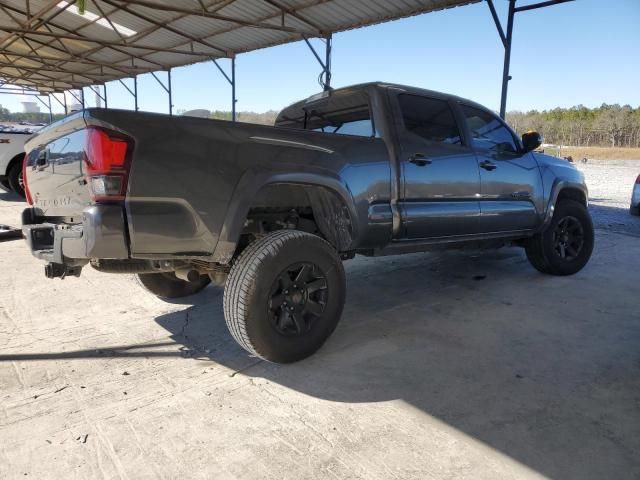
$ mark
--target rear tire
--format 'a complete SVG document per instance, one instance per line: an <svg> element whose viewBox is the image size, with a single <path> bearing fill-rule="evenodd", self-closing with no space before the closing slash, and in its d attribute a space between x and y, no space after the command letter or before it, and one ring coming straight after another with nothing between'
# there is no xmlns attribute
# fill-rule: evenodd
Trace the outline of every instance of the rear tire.
<svg viewBox="0 0 640 480"><path fill-rule="evenodd" d="M136 274L141 285L150 292L162 299L170 299L186 297L197 293L204 289L211 281L209 277L205 275L201 276L200 279L194 282L190 282L177 278L172 272L164 272L160 273L154 273Z"/></svg>
<svg viewBox="0 0 640 480"><path fill-rule="evenodd" d="M585 266L591 257L594 245L594 228L589 212L583 204L573 200L566 199L558 202L551 221L544 231L539 233L529 240L525 248L527 257L534 268L543 273L562 276L575 274Z"/></svg>
<svg viewBox="0 0 640 480"><path fill-rule="evenodd" d="M24 186L22 176L22 161L16 161L10 168L8 172L7 179L9 186L12 190L23 198L25 197Z"/></svg>
<svg viewBox="0 0 640 480"><path fill-rule="evenodd" d="M227 325L233 337L247 352L274 363L291 363L305 358L316 352L334 331L340 318L344 304L346 287L343 266L337 252L329 243L315 235L293 230L280 230L254 241L244 250L231 269L224 294L224 312Z"/></svg>

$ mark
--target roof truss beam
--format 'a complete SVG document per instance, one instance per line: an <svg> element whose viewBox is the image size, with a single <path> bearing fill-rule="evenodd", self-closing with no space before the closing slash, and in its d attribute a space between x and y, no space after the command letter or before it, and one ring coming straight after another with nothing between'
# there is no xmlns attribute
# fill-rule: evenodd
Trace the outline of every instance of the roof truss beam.
<svg viewBox="0 0 640 480"><path fill-rule="evenodd" d="M289 33L295 33L301 35L309 32L304 32L291 27L284 26L266 23L259 21L254 22L226 16L204 10L182 8L175 5L171 5L161 4L145 0L132 0L125 3L129 5L137 5L156 10L166 11L184 14L190 16L195 16L214 19L235 24L241 26L255 28L281 31Z"/></svg>

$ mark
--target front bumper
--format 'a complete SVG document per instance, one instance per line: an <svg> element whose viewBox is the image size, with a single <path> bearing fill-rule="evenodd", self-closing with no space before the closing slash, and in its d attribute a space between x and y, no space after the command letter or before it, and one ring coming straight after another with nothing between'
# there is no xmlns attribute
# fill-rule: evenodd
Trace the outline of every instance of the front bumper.
<svg viewBox="0 0 640 480"><path fill-rule="evenodd" d="M126 230L126 223L123 208L118 205L95 205L85 209L82 214L82 223L73 225L50 223L46 217L38 217L35 210L31 208L24 210L22 216L22 228L23 234L33 255L38 258L54 264L64 265L72 267L85 265L91 258L102 259L129 259L129 254Z"/></svg>

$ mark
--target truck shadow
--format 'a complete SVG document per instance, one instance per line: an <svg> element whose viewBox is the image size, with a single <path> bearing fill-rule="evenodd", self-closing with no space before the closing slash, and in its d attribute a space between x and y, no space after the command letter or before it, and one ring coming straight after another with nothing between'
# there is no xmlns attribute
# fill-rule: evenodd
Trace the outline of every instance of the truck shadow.
<svg viewBox="0 0 640 480"><path fill-rule="evenodd" d="M613 330L608 313L596 307L616 309L614 301L608 308L594 300L594 289L584 287L585 275L562 279L547 277L534 272L519 249L509 249L480 256L469 254L412 255L393 258L357 260L347 267L349 292L343 318L334 335L318 353L305 361L285 366L258 361L239 348L227 332L222 313L222 298L216 291L205 293L211 303L199 303L185 311L164 315L156 319L192 357L213 360L247 376L263 378L319 399L351 403L402 400L546 476L557 478L636 478L640 473L640 461L634 453L640 451L638 404L639 370L637 317L619 313Z"/></svg>
<svg viewBox="0 0 640 480"><path fill-rule="evenodd" d="M14 192L5 190L0 186L0 201L4 201L17 202L24 201L24 199Z"/></svg>
<svg viewBox="0 0 640 480"><path fill-rule="evenodd" d="M625 205L621 207L607 205L603 205L598 202L609 202L612 200L606 199L592 198L590 202L589 208L595 227L601 229L618 233L622 233L636 236L640 236L640 217L631 215L629 211L629 205Z"/></svg>

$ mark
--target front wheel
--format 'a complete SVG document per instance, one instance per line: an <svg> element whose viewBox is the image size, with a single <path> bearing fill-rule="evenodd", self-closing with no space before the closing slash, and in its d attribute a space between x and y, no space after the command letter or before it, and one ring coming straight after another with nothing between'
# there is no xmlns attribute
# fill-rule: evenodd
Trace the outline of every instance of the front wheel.
<svg viewBox="0 0 640 480"><path fill-rule="evenodd" d="M281 230L256 240L247 247L234 264L229 275L224 294L224 312L227 325L233 337L248 352L269 361L277 363L290 363L306 358L318 350L332 333L336 327L341 315L345 299L345 276L341 260L333 247L318 236L294 230Z"/></svg>
<svg viewBox="0 0 640 480"><path fill-rule="evenodd" d="M592 254L594 243L594 230L592 221L586 206L576 201L567 199L558 202L551 221L545 230L531 238L526 246L527 258L534 267L541 272L554 275L572 275L581 270L588 262Z"/></svg>
<svg viewBox="0 0 640 480"><path fill-rule="evenodd" d="M203 275L197 281L186 281L178 278L171 272L162 272L160 273L146 273L137 275L139 281L144 288L160 298L165 299L182 298L197 293L205 288L211 281L208 276Z"/></svg>

